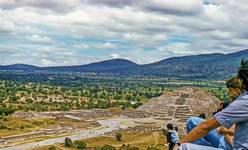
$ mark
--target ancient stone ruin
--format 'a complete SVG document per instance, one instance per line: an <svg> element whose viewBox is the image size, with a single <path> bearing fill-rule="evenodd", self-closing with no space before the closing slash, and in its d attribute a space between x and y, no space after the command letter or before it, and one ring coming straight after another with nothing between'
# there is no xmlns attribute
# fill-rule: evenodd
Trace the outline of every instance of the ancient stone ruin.
<svg viewBox="0 0 248 150"><path fill-rule="evenodd" d="M220 101L209 93L203 90L195 88L183 87L185 88L180 88L173 91L165 94L157 98L154 98L138 108L138 110L142 110L146 112L151 114L155 119L161 120L165 120L165 123L170 122L183 125L189 117L193 116L197 116L202 113L204 113L209 117L211 116L214 111L216 111L219 105Z"/></svg>

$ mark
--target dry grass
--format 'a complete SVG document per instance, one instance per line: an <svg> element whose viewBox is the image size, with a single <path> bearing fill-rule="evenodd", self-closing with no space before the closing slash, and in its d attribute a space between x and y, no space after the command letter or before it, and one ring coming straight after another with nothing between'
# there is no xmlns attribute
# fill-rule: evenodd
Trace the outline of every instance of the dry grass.
<svg viewBox="0 0 248 150"><path fill-rule="evenodd" d="M57 119L33 119L31 120L18 118L16 117L8 116L10 117L7 117L0 119L1 124L9 129L0 129L0 137L3 136L7 136L19 134L22 134L30 132L53 125L57 123L56 120Z"/></svg>
<svg viewBox="0 0 248 150"><path fill-rule="evenodd" d="M0 123L4 126L8 128L6 129L0 129L0 137L15 135L19 134L23 134L38 130L43 128L47 128L53 126L63 126L67 125L68 126L72 126L79 129L85 129L88 125L88 123L83 121L79 121L63 119L48 118L36 119L24 119L11 116L10 116L0 119Z"/></svg>
<svg viewBox="0 0 248 150"><path fill-rule="evenodd" d="M87 144L87 147L100 147L106 145L111 145L117 148L121 147L121 145L125 144L127 145L128 144L133 147L137 147L141 150L145 150L150 146L154 146L160 149L161 150L167 150L167 147L164 146L165 142L165 138L163 134L161 133L141 134L143 133L123 133L122 141L118 142L115 137L111 137L103 136L99 137L91 138L84 140ZM58 150L76 150L72 148L66 148L62 145L64 144L57 144L55 145L57 149ZM31 150L49 150L47 149L51 146L47 146L43 147L34 149Z"/></svg>

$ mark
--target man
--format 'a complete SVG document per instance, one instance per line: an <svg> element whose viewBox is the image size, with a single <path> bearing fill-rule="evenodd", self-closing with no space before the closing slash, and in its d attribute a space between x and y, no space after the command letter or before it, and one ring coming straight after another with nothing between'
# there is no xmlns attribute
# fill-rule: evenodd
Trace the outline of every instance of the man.
<svg viewBox="0 0 248 150"><path fill-rule="evenodd" d="M181 143L183 143L179 149L182 150L218 150L223 148L217 148L213 146L205 146L193 144L191 143L205 136L210 132L218 127L222 126L228 129L232 128L235 124L235 133L234 138L232 144L233 145L232 150L248 150L248 91L248 61L242 61L241 66L238 73L238 77L234 78L227 83L229 95L232 98L236 97L235 101L234 101L222 111L218 113L213 117L203 122L193 129L185 138ZM235 80L239 80L238 81L239 88L230 83Z"/></svg>

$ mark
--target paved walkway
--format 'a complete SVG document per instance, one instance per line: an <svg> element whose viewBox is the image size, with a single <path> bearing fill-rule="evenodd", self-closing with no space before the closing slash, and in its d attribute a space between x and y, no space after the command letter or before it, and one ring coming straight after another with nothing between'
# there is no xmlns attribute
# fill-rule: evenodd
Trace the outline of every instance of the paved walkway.
<svg viewBox="0 0 248 150"><path fill-rule="evenodd" d="M120 126L120 121L114 120L99 120L101 121L97 121L103 126L106 126L106 128L95 130L87 130L79 132L79 133L74 135L68 136L57 138L45 140L38 142L30 143L16 146L3 148L0 148L2 150L23 150L35 148L42 146L55 144L56 143L64 143L64 141L65 137L68 137L72 139L73 140L78 140L87 138L96 137L102 135L107 132L110 132L119 128Z"/></svg>

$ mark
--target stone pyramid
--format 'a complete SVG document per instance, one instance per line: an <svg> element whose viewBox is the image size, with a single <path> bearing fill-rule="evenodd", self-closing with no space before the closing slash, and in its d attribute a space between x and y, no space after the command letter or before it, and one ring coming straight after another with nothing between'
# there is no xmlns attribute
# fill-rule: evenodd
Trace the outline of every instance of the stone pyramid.
<svg viewBox="0 0 248 150"><path fill-rule="evenodd" d="M138 108L140 110L144 111L148 113L156 119L161 120L163 120L176 123L185 123L188 118L192 116L197 116L202 113L205 113L208 117L212 116L212 113L217 110L218 107L220 102L217 98L213 96L209 93L208 92L201 89L188 87L183 87L185 88L179 88L171 92L169 92L157 98L154 98L150 100L146 103Z"/></svg>

